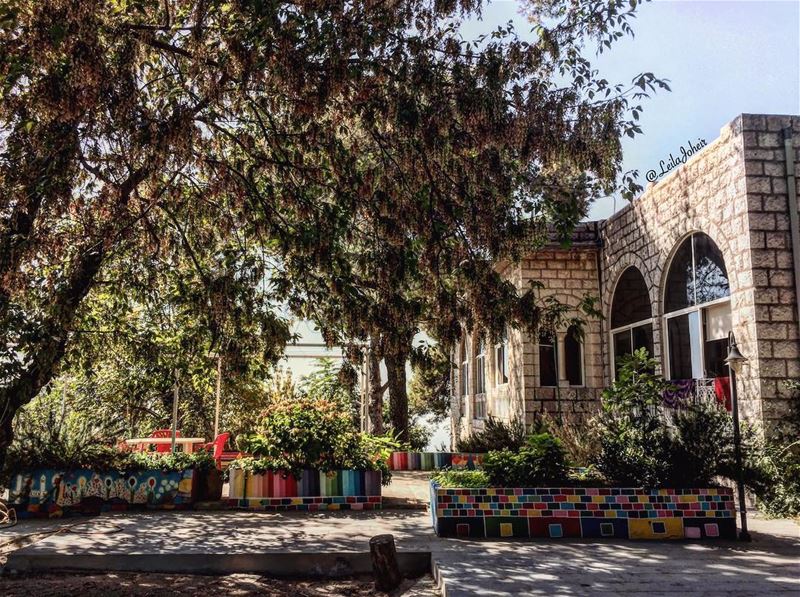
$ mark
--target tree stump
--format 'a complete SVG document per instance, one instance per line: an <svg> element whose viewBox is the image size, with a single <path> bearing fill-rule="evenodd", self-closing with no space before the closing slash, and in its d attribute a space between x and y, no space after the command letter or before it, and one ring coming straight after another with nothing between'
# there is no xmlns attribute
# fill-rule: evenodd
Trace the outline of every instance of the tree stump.
<svg viewBox="0 0 800 597"><path fill-rule="evenodd" d="M395 545L393 535L389 534L382 534L371 538L369 543L373 572L375 579L376 589L387 592L392 590L400 584L402 580L397 559L397 554Z"/></svg>

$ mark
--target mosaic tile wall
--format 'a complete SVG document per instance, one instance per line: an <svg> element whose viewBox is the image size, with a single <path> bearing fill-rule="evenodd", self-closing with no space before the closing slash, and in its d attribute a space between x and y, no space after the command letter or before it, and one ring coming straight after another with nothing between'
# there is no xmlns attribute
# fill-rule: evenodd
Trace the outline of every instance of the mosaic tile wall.
<svg viewBox="0 0 800 597"><path fill-rule="evenodd" d="M650 539L667 539L736 538L735 510L732 490L728 488L685 489L569 488L518 488L444 489L431 482L432 516L436 535L446 537L482 538L531 537L560 538L564 537Z"/></svg>
<svg viewBox="0 0 800 597"><path fill-rule="evenodd" d="M381 508L381 475L379 471L367 471L345 470L326 472L305 469L299 477L271 472L256 475L238 468L230 468L229 494L228 505L236 507L263 510L372 510Z"/></svg>
<svg viewBox="0 0 800 597"><path fill-rule="evenodd" d="M74 514L95 514L101 511L115 511L133 508L156 508L169 509L190 507L193 502L192 496L195 488L195 475L192 469L174 472L166 472L158 470L148 470L132 472L112 472L100 473L86 469L79 469L68 472L44 469L17 475L12 481L10 491L10 505L14 507L19 518L42 517L55 517Z"/></svg>
<svg viewBox="0 0 800 597"><path fill-rule="evenodd" d="M427 471L448 468L473 470L482 466L483 454L469 453L429 452L393 452L388 461L390 470L404 471L409 470L420 470Z"/></svg>

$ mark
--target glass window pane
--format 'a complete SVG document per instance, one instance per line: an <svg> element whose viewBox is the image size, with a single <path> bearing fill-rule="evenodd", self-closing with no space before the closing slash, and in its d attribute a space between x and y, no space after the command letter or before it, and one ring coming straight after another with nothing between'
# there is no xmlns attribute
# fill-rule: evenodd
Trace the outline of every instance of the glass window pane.
<svg viewBox="0 0 800 597"><path fill-rule="evenodd" d="M475 366L476 382L476 386L475 390L477 394L481 394L485 393L485 358L482 354L476 359Z"/></svg>
<svg viewBox="0 0 800 597"><path fill-rule="evenodd" d="M725 377L729 374L727 366L724 361L727 356L728 346L727 332L731 330L730 317L730 303L724 303L707 308L702 311L704 330L704 358L705 370L704 374L705 378Z"/></svg>
<svg viewBox="0 0 800 597"><path fill-rule="evenodd" d="M669 351L670 379L694 379L702 377L699 321L699 313L695 312L669 319L667 327Z"/></svg>
<svg viewBox="0 0 800 597"><path fill-rule="evenodd" d="M681 245L672 260L666 282L665 301L665 313L676 311L694 305L694 290L692 265L692 248L691 237L688 237Z"/></svg>
<svg viewBox="0 0 800 597"><path fill-rule="evenodd" d="M496 384L501 385L508 382L507 371L506 341L497 345L495 351Z"/></svg>
<svg viewBox="0 0 800 597"><path fill-rule="evenodd" d="M567 332L564 341L564 349L565 371L567 379L571 386L583 386L582 356L581 344L577 331L574 327L570 327Z"/></svg>
<svg viewBox="0 0 800 597"><path fill-rule="evenodd" d="M640 348L645 348L649 356L652 357L654 353L653 348L653 328L651 324L635 327L631 331L633 350L636 350Z"/></svg>
<svg viewBox="0 0 800 597"><path fill-rule="evenodd" d="M618 372L621 366L621 361L623 356L631 354L632 351L631 346L631 334L629 330L625 330L625 331L614 334L613 339L614 352L615 374Z"/></svg>
<svg viewBox="0 0 800 597"><path fill-rule="evenodd" d="M611 316L611 329L617 328L648 319L652 316L652 312L649 295L645 281L639 270L634 267L629 267L622 275L615 289L612 303Z"/></svg>
<svg viewBox="0 0 800 597"><path fill-rule="evenodd" d="M543 335L539 338L539 361L540 387L552 387L557 386L558 379L556 363L556 347L553 339Z"/></svg>
<svg viewBox="0 0 800 597"><path fill-rule="evenodd" d="M720 339L706 342L704 346L704 356L706 369L704 377L709 378L724 377L728 376L728 368L724 361L727 357L728 347L728 343L727 339Z"/></svg>
<svg viewBox="0 0 800 597"><path fill-rule="evenodd" d="M729 296L730 290L727 273L722 254L711 238L704 234L694 234L695 262L696 304L700 304Z"/></svg>

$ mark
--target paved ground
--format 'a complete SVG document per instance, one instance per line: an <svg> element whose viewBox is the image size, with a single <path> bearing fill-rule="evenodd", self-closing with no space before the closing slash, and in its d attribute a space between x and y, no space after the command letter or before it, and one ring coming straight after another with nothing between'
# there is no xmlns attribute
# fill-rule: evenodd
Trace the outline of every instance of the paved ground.
<svg viewBox="0 0 800 597"><path fill-rule="evenodd" d="M439 555L437 565L446 582L448 596L475 595L577 595L585 594L632 595L736 595L746 596L788 594L800 595L800 528L788 521L753 520L754 542L749 544L720 542L579 541L474 542L456 542L464 544L462 553L457 555L450 550Z"/></svg>
<svg viewBox="0 0 800 597"><path fill-rule="evenodd" d="M167 561L162 554L178 559L199 554L233 554L238 558L281 558L280 554L361 553L368 551L368 538L386 532L395 535L399 553L429 552L448 595L573 595L577 594L676 595L764 595L800 593L800 528L793 522L751 518L754 541L749 544L734 542L656 542L568 540L495 541L440 539L433 535L429 513L418 510L386 510L377 512L277 513L224 511L111 515L85 520L22 522L12 529L0 530L0 548L11 534L47 532L74 525L15 552L11 557L70 554L74 557L155 554L156 563Z"/></svg>
<svg viewBox="0 0 800 597"><path fill-rule="evenodd" d="M335 595L358 597L381 595L373 589L374 581L369 577L340 580L316 581L281 580L252 574L235 574L215 577L180 574L118 573L66 574L49 574L32 577L6 578L0 579L0 593L5 597L83 597L87 596L152 597L190 597L201 595L249 597L254 596L268 596L317 597Z"/></svg>
<svg viewBox="0 0 800 597"><path fill-rule="evenodd" d="M383 489L382 493L384 499L384 503L393 504L403 504L407 506L416 506L427 507L430 501L430 495L429 480L431 475L431 471L394 471L391 484Z"/></svg>

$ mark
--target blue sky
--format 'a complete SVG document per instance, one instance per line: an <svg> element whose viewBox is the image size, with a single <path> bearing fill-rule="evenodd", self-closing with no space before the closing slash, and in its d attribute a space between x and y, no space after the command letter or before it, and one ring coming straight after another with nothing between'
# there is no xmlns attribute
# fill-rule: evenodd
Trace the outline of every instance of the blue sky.
<svg viewBox="0 0 800 597"><path fill-rule="evenodd" d="M634 23L635 38L624 38L599 58L590 57L608 81L628 83L637 73L649 71L670 80L671 92L661 92L645 103L641 123L644 134L624 142L624 170L639 169L641 184L648 169L658 169L659 161L679 151L682 145L702 139L709 143L719 135L720 128L740 113L783 113L800 114L800 0L772 1L664 1L643 4ZM500 0L488 4L482 21L470 21L461 27L462 34L468 39L513 20L519 33L528 33L531 27L520 14L517 2ZM625 205L622 199L610 197L595 203L590 213L590 219L605 218Z"/></svg>

